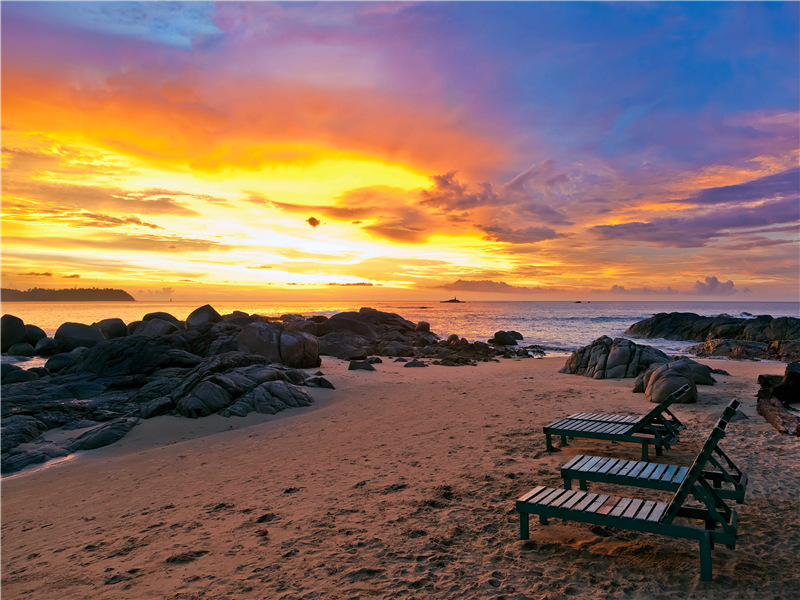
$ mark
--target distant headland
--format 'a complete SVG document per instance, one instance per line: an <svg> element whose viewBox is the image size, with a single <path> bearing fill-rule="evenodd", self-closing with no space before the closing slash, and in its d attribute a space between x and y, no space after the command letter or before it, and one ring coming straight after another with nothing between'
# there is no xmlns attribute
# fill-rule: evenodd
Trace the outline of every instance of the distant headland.
<svg viewBox="0 0 800 600"><path fill-rule="evenodd" d="M455 297L453 299L445 300L446 301L441 301L441 303L462 303L465 301L459 300Z"/></svg>
<svg viewBox="0 0 800 600"><path fill-rule="evenodd" d="M80 288L54 289L34 288L24 291L2 288L0 292L0 299L7 302L26 301L136 301L133 297L123 290L107 288Z"/></svg>

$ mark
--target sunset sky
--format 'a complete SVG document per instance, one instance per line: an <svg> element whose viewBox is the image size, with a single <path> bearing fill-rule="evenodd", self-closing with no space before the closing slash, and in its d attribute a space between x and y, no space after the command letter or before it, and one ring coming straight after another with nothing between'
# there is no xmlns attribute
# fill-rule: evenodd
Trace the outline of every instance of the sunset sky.
<svg viewBox="0 0 800 600"><path fill-rule="evenodd" d="M560 300L797 300L800 295L800 4L793 2L638 3L440 2L186 2L10 2L2 1L2 287L119 287L141 300L433 299Z"/></svg>

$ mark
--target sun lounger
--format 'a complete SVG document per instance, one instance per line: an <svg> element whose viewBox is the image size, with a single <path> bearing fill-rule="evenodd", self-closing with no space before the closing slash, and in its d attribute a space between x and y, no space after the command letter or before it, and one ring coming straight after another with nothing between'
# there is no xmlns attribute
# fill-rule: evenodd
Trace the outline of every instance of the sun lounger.
<svg viewBox="0 0 800 600"><path fill-rule="evenodd" d="M621 497L576 490L539 486L519 498L515 505L520 517L520 539L529 539L529 515L538 515L540 523L546 524L549 517L656 534L670 537L697 540L700 548L700 575L702 581L710 581L712 577L711 551L716 543L722 543L733 549L737 540L738 514L727 505L704 475L708 461L719 441L725 434L727 422L720 419L669 503L645 498ZM698 506L685 506L690 495L694 497Z"/></svg>
<svg viewBox="0 0 800 600"><path fill-rule="evenodd" d="M543 427L546 438L546 450L552 452L552 435L560 435L562 446L567 445L568 438L583 438L635 443L642 444L642 461L647 461L649 445L655 446L657 456L661 455L663 448L668 448L677 440L682 423L669 411L669 407L691 390L690 386L686 384L671 394L646 414L640 417L631 417L623 415L605 415L594 413L577 413L553 422Z"/></svg>
<svg viewBox="0 0 800 600"><path fill-rule="evenodd" d="M675 492L688 474L689 467L670 464L582 455L578 454L560 469L565 489L571 489L571 482L577 479L581 490L587 490L586 481L599 482L670 491ZM702 474L704 478L712 483L720 497L743 504L748 479L746 474L742 472L717 444L708 459L708 467ZM732 400L724 410L721 420L728 423L740 405L739 400Z"/></svg>

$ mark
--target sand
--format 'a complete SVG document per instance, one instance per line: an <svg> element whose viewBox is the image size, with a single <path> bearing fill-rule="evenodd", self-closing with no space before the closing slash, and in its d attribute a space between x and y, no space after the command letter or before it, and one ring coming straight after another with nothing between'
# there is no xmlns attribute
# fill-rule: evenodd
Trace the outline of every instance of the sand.
<svg viewBox="0 0 800 600"><path fill-rule="evenodd" d="M456 367L405 368L387 360L375 372L349 371L345 362L324 358L322 370L337 390L312 390L315 406L247 419L159 417L142 423L121 442L39 471L5 478L2 483L2 599L157 599L546 598L797 598L800 576L800 439L778 435L755 411L756 378L760 373L783 374L785 364L764 362L706 361L731 373L700 389L700 402L675 409L687 426L678 444L658 460L689 465L728 400L738 397L748 418L732 423L722 447L751 478L746 504L738 506L741 535L735 551L719 547L713 551L714 582L700 583L697 543L626 531L616 531L553 520L545 527L532 520L530 542L519 541L514 499L538 484L559 485L558 468L578 452L638 458L638 446L577 440L559 452L545 453L542 425L577 410L642 413L650 408L642 394L632 394L632 380L600 381L558 373L563 356Z"/></svg>

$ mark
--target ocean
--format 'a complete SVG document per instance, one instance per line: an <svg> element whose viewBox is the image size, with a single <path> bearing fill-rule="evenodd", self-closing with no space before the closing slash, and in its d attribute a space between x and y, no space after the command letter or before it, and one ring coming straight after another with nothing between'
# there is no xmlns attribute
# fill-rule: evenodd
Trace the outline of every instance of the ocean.
<svg viewBox="0 0 800 600"><path fill-rule="evenodd" d="M690 312L707 316L723 314L738 317L753 317L761 315L800 317L800 302L630 302L608 301L574 302L542 301L513 301L446 303L436 302L315 302L283 303L226 301L210 303L221 315L237 311L275 317L288 313L329 316L342 311L356 311L363 306L396 313L414 322L427 321L433 331L445 339L453 333L472 341L488 341L497 330L515 330L524 336L523 344L542 346L547 355L566 355L603 335L614 338L625 337L624 332L633 323L662 312ZM200 301L182 302L96 302L74 303L38 302L3 302L0 308L3 314L11 314L40 327L51 337L60 324L69 321L89 324L106 318L119 317L127 323L140 319L148 313L164 311L184 320L194 309L206 303ZM681 352L695 342L652 339L642 342L672 354Z"/></svg>

